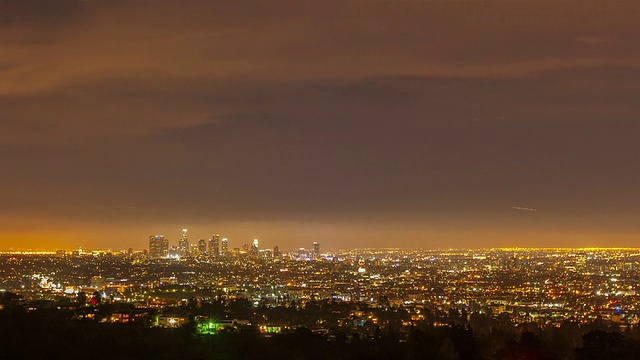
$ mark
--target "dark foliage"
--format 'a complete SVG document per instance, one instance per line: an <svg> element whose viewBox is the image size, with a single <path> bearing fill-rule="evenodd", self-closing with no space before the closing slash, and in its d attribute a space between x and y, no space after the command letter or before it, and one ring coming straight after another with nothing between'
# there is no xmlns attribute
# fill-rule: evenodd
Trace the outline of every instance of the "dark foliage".
<svg viewBox="0 0 640 360"><path fill-rule="evenodd" d="M382 328L376 325L356 331L352 326L334 326L320 336L306 327L300 327L287 333L264 336L254 327L245 327L237 331L224 331L214 335L200 335L194 322L189 322L179 328L169 329L150 327L148 322L136 322L129 324L114 324L99 322L104 316L114 310L110 304L102 304L96 310L96 320L73 320L70 312L52 309L27 312L23 307L6 307L0 314L0 359L59 359L80 358L103 359L343 359L502 359L506 360L551 359L640 359L640 337L636 329L628 329L623 333L610 329L593 329L601 325L596 323L583 326L568 322L557 328L501 324L479 315L470 316L466 325L454 312L444 315L453 321L447 325L426 321L417 326L398 329L389 313L389 326ZM344 305L327 303L311 305L312 313L306 313L293 307L272 308L273 314L266 308L254 312L280 319L297 315L300 320L312 322L324 311L339 312ZM224 307L239 315L253 316L247 303L239 301ZM210 304L199 309L204 312L222 315L223 307L219 304ZM405 314L395 311L401 319Z"/></svg>

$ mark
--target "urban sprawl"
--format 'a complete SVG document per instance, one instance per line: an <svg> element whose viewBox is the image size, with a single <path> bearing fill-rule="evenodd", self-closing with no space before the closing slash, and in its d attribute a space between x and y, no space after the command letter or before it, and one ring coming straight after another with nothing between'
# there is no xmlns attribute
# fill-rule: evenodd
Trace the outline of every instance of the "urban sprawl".
<svg viewBox="0 0 640 360"><path fill-rule="evenodd" d="M401 330L426 321L436 325L459 321L466 323L475 316L498 319L514 324L534 324L540 327L558 327L567 321L588 325L596 320L623 329L637 324L640 318L639 249L508 249L442 250L368 249L322 252L316 241L309 250L281 251L278 247L260 250L258 240L239 248L228 249L228 240L217 235L190 246L185 229L176 247L171 247L164 236L150 236L148 251L58 251L54 253L4 253L0 255L0 292L13 294L9 302L5 301L0 306L23 306L29 311L51 308L70 311L74 319L116 323L144 321L150 326L170 328L178 327L189 321L195 321L200 331L205 333L251 325L266 333L282 332L305 326L317 332L328 332L333 327L346 327L362 332L393 326ZM277 312L268 313L268 309L287 308L302 309L318 302L349 304L328 315L298 317L284 316ZM246 308L242 311L222 310L215 312L197 311L213 304L240 303ZM111 311L97 313L96 305L112 304ZM382 316L380 311L391 309L400 315L396 317Z"/></svg>

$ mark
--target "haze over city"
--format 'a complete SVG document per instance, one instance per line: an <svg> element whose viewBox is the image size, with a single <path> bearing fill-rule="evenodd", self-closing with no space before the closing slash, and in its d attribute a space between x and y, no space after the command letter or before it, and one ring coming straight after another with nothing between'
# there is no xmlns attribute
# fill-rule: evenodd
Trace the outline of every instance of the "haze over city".
<svg viewBox="0 0 640 360"><path fill-rule="evenodd" d="M325 249L375 247L435 248L640 246L640 101L639 2L627 1L489 1L467 2L419 1L286 1L271 3L243 0L230 2L186 1L1 1L0 13L0 249L146 248L150 235L161 234L177 243L182 229L188 227L191 241L220 233L236 248L258 237L265 247L298 248L319 240Z"/></svg>

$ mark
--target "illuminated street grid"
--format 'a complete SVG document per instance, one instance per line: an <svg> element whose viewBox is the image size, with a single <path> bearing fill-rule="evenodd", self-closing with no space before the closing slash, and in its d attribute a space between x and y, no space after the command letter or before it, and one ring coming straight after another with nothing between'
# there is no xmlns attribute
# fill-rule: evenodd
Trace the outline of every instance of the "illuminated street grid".
<svg viewBox="0 0 640 360"><path fill-rule="evenodd" d="M365 309L344 314L344 320L357 325L359 321L377 323L373 310L380 307L405 310L408 315L403 325L409 326L427 320L428 314L444 314L454 309L468 318L473 313L492 317L507 316L512 323L535 323L546 327L558 326L566 320L587 324L599 316L603 321L624 327L638 323L640 308L638 265L640 249L528 249L436 250L365 249L323 253L311 260L306 250L277 253L262 250L255 254L243 251L212 257L205 253L176 259L150 259L146 251L107 251L40 253L3 253L0 257L0 290L16 293L29 310L62 304L73 310L87 305L97 290L101 303L130 304L141 314L152 309L157 314L152 325L168 327L179 326L182 321L176 311L190 304L246 298L256 307L305 306L308 302L322 300L363 304ZM221 328L221 322L233 323L246 320L229 318L213 323L205 318L201 329L204 333ZM291 322L276 327L265 320L256 324L265 332L279 331L282 326L297 326ZM116 315L104 321L119 322L133 321L133 315ZM79 294L86 294L85 304L78 304Z"/></svg>

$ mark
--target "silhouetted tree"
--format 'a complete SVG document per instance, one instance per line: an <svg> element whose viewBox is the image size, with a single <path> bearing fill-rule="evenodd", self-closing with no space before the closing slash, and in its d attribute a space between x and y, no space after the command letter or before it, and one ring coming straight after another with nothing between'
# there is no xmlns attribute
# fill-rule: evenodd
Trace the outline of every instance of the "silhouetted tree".
<svg viewBox="0 0 640 360"><path fill-rule="evenodd" d="M621 334L608 332L600 330L593 330L582 336L583 342L583 347L576 350L576 360L592 360L622 359L624 342Z"/></svg>

